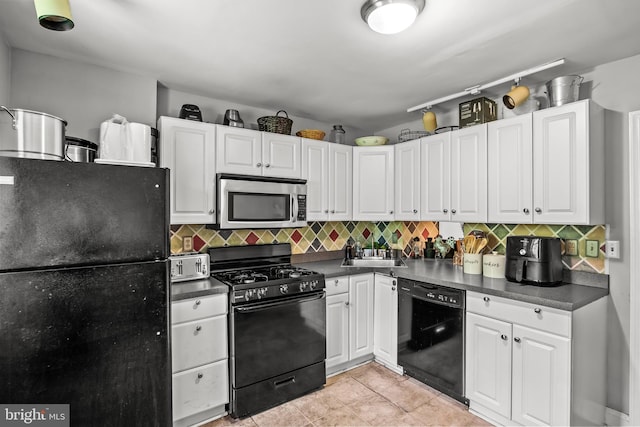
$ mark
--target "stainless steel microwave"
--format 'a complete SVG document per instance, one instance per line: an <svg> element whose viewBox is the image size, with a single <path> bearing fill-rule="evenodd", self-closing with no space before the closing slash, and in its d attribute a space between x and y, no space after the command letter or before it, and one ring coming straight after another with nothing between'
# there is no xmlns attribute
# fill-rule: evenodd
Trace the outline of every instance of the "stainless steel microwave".
<svg viewBox="0 0 640 427"><path fill-rule="evenodd" d="M214 228L225 229L262 228L279 228L302 227L307 225L306 205L307 189L306 180L288 179L226 174L217 174L217 223Z"/></svg>

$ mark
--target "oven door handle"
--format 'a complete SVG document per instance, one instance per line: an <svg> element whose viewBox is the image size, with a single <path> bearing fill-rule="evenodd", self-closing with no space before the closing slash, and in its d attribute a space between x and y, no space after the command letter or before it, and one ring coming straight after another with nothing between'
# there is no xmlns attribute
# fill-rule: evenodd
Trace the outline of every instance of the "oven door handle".
<svg viewBox="0 0 640 427"><path fill-rule="evenodd" d="M316 295L309 297L287 299L286 301L281 301L269 303L264 303L252 304L251 306L247 306L235 307L234 310L243 313L254 312L281 306L300 303L309 302L325 298L325 294L323 290L322 292Z"/></svg>

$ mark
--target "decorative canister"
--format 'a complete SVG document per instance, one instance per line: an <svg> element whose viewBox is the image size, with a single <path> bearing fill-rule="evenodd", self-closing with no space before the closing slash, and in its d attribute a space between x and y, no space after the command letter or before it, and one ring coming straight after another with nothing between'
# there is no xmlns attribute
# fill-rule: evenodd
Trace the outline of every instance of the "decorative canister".
<svg viewBox="0 0 640 427"><path fill-rule="evenodd" d="M485 277L494 278L505 278L505 273L506 259L505 255L501 255L496 252L491 252L493 253L484 255L483 262L482 261L483 267L482 271Z"/></svg>
<svg viewBox="0 0 640 427"><path fill-rule="evenodd" d="M466 274L474 274L478 275L483 273L483 253L476 254L472 253L464 253L463 258L463 272Z"/></svg>

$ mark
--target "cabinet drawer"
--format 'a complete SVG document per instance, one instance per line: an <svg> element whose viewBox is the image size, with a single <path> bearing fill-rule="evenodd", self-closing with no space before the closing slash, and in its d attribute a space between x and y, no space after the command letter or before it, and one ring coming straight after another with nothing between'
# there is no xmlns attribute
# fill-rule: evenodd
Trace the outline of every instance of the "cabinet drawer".
<svg viewBox="0 0 640 427"><path fill-rule="evenodd" d="M349 288L349 279L347 275L343 277L338 277L330 278L326 279L325 288L326 286L326 292L327 296L348 292Z"/></svg>
<svg viewBox="0 0 640 427"><path fill-rule="evenodd" d="M227 340L227 327L226 316L218 316L213 318L203 319L172 326L171 348L172 356L172 371L177 372L222 359L227 357L228 353Z"/></svg>
<svg viewBox="0 0 640 427"><path fill-rule="evenodd" d="M475 313L501 320L526 326L571 338L571 313L569 312L548 307L509 299L491 295L484 294L468 291L466 298L466 311Z"/></svg>
<svg viewBox="0 0 640 427"><path fill-rule="evenodd" d="M228 403L228 364L226 359L221 361L173 375L172 393L173 411L173 421Z"/></svg>
<svg viewBox="0 0 640 427"><path fill-rule="evenodd" d="M174 302L171 305L171 320L172 324L180 323L227 313L227 293L207 296Z"/></svg>

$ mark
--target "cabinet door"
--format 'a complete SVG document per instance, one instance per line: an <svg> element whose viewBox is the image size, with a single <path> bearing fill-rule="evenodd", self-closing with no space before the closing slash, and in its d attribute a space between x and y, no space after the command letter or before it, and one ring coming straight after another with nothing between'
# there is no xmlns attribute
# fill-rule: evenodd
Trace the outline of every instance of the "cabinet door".
<svg viewBox="0 0 640 427"><path fill-rule="evenodd" d="M158 128L160 132L160 166L170 168L170 224L211 224L215 222L215 125L168 117L160 117L158 121Z"/></svg>
<svg viewBox="0 0 640 427"><path fill-rule="evenodd" d="M343 145L334 144L330 144L329 158L329 175L328 179L329 185L329 219L335 221L351 221L353 218L353 174L352 147Z"/></svg>
<svg viewBox="0 0 640 427"><path fill-rule="evenodd" d="M342 293L326 297L326 316L327 320L326 343L326 368L332 367L348 361L349 359L349 293Z"/></svg>
<svg viewBox="0 0 640 427"><path fill-rule="evenodd" d="M420 175L421 172L420 139L411 141L395 145L395 191L394 216L395 220L412 221L420 221L420 186L421 182Z"/></svg>
<svg viewBox="0 0 640 427"><path fill-rule="evenodd" d="M261 132L255 130L216 125L216 133L217 141L216 148L216 164L218 173L228 173L254 175L262 175L262 140Z"/></svg>
<svg viewBox="0 0 640 427"><path fill-rule="evenodd" d="M588 217L589 201L588 185L590 181L589 172L589 157L588 100L538 111L533 113L533 126L534 210L534 222L541 223L572 224L590 224Z"/></svg>
<svg viewBox="0 0 640 427"><path fill-rule="evenodd" d="M450 138L451 132L429 136L421 139L421 198L421 219L431 221L450 221Z"/></svg>
<svg viewBox="0 0 640 427"><path fill-rule="evenodd" d="M570 425L570 398L571 362L571 348L570 339L564 337L513 324L513 341L512 420L525 425Z"/></svg>
<svg viewBox="0 0 640 427"><path fill-rule="evenodd" d="M367 274L363 275L350 276L349 291L349 358L352 359L363 356L369 355L373 353L373 327L374 318L373 311L374 295L373 274Z"/></svg>
<svg viewBox="0 0 640 427"><path fill-rule="evenodd" d="M330 188L328 183L329 179L329 144L324 141L309 139L302 139L302 177L307 180L307 221L327 221L329 214L329 192Z"/></svg>
<svg viewBox="0 0 640 427"><path fill-rule="evenodd" d="M397 357L398 335L397 327L398 319L398 303L397 282L395 278L375 273L374 317L374 354L376 358L393 366L397 366Z"/></svg>
<svg viewBox="0 0 640 427"><path fill-rule="evenodd" d="M532 204L532 117L530 113L508 119L495 121L488 123L488 221L499 223L515 223L520 224L531 223L533 219Z"/></svg>
<svg viewBox="0 0 640 427"><path fill-rule="evenodd" d="M353 182L354 188L353 199L354 220L369 221L393 221L394 187L394 146L385 146L383 147L353 147L354 158L353 167Z"/></svg>
<svg viewBox="0 0 640 427"><path fill-rule="evenodd" d="M511 415L511 372L512 350L511 337L512 325L508 323L472 313L466 313L466 351L465 394L472 404L479 404L509 419Z"/></svg>
<svg viewBox="0 0 640 427"><path fill-rule="evenodd" d="M301 140L299 137L274 133L262 132L262 153L263 175L266 176L301 179Z"/></svg>
<svg viewBox="0 0 640 427"><path fill-rule="evenodd" d="M451 220L459 222L487 222L487 125L483 124L452 132L451 139Z"/></svg>

